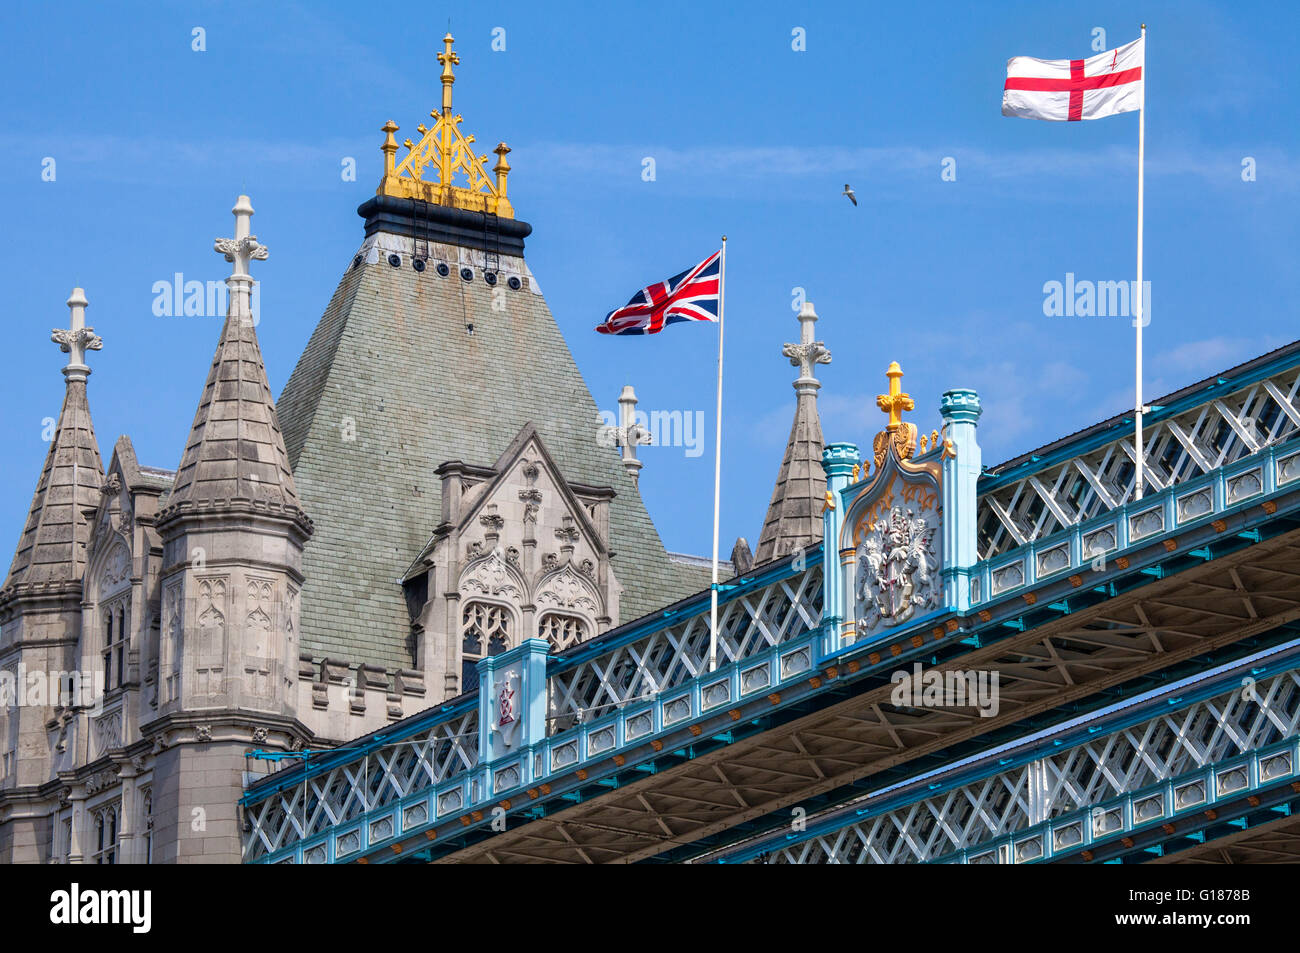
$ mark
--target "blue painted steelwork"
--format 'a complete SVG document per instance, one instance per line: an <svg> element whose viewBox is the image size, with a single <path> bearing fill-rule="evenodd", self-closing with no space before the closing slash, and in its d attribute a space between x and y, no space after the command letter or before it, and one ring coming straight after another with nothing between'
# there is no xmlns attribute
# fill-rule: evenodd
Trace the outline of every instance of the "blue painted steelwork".
<svg viewBox="0 0 1300 953"><path fill-rule="evenodd" d="M458 817L470 827L482 824L486 807L533 795L527 783L540 784L681 730L753 695L806 681L806 672L911 637L949 621L957 625L955 639L977 646L982 626L975 614L997 616L992 625L1021 630L1038 623L1039 612L1069 613L1078 601L1105 599L1135 585L1134 571L1152 580L1190 560L1213 559L1222 548L1259 541L1259 524L1300 510L1300 442L1272 444L1220 468L969 567L969 616L948 605L869 641L844 642L840 629L847 597L840 572L827 573L820 621L800 622L803 595L792 597L788 586L802 586L823 568L823 547L803 553L801 569L793 558L774 563L720 591L720 606L743 606L748 617L735 616L723 656L731 659L715 673L704 672L696 651L680 644L708 607L707 591L545 661L546 685L567 690L568 708L551 704L545 736L530 728L529 743L516 752L484 751L491 757L431 783L418 783L418 764L398 764L397 748L463 743L449 738L410 741L474 714L491 701L473 692L252 784L241 803L254 828L245 859L261 862L345 861ZM332 822L330 810L300 823L294 815L299 796L304 817L333 795L325 782L336 775L361 793L344 797L341 822ZM621 656L647 688L644 696L619 697L609 671ZM635 651L659 638L672 648L671 673L651 671ZM778 636L764 631L768 600L781 591L788 605ZM283 820L272 837L260 826L273 797L283 800ZM1094 563L1097 532L1111 530L1114 544L1104 547L1105 562ZM1032 613L1016 600L1040 592L1051 593ZM1155 553L1130 570L1123 562L1138 553ZM463 747L479 752L478 725ZM839 535L834 509L826 519L833 539ZM857 448L844 444L846 468ZM576 696L582 677L590 681L581 698ZM371 788L377 786L379 803L372 808Z"/></svg>
<svg viewBox="0 0 1300 953"><path fill-rule="evenodd" d="M1292 441L1263 449L1202 477L1181 483L995 557L979 563L970 571L973 609L1035 588L1040 581L1065 578L1072 573L1098 578L1100 570L1136 546L1147 546L1234 516L1273 498L1280 489L1300 488L1300 442Z"/></svg>
<svg viewBox="0 0 1300 953"><path fill-rule="evenodd" d="M945 604L961 612L968 611L972 600L971 573L978 560L978 483L982 469L982 452L977 441L977 423L983 411L977 393L969 389L953 389L943 393L940 408L945 423L944 442L942 449L943 480L942 485L944 519L943 528L944 565L942 571ZM949 444L955 452L948 452Z"/></svg>
<svg viewBox="0 0 1300 953"><path fill-rule="evenodd" d="M1300 341L1173 395L1144 420L1144 493L1136 493L1131 420L1120 416L997 467L982 477L979 488L978 534L981 557L990 558L1134 502L1148 491L1158 491L1192 481L1264 448L1294 440L1300 429Z"/></svg>
<svg viewBox="0 0 1300 953"><path fill-rule="evenodd" d="M445 817L472 817L483 804L522 795L528 783L571 772L592 758L607 758L624 744L648 742L654 735L673 730L734 700L764 692L784 680L795 679L825 653L819 607L810 626L798 625L794 639L786 636L801 609L799 598L789 600L781 632L756 637L757 630L775 622L764 614L773 590L797 582L802 599L820 601L821 549L769 565L759 573L739 581L719 602L722 608L762 595L758 614L724 647L738 658L715 673L689 678L643 702L627 702L616 711L546 735L507 754L482 746L478 731L460 742L466 751L494 756L431 784L418 783L421 763L410 763L401 774L393 767L394 751L415 744L411 739L473 715L480 717L495 700L483 700L478 691L368 735L302 765L281 771L251 785L241 801L252 832L246 840L245 860L260 862L333 862L356 857L377 845L428 828ZM708 614L707 592L546 661L547 685L685 620ZM359 802L367 809L349 814L343 824L315 809L337 785L343 785L341 811L350 812ZM372 785L401 793L373 811L369 806ZM480 665L481 677L488 677L512 660L485 659ZM529 703L546 698L544 685ZM535 710L529 735L537 730Z"/></svg>
<svg viewBox="0 0 1300 953"><path fill-rule="evenodd" d="M1265 792L1279 792L1274 818L1292 816L1292 802L1296 800L1295 779L1300 776L1300 738L1292 737L1122 795L1082 810L1067 813L1026 830L932 861L939 864L1032 863L1058 862L1079 855L1091 863L1090 854L1111 846L1137 849L1135 844L1122 843L1146 832L1163 831L1165 842L1176 834L1179 839L1205 842L1204 828L1224 823L1219 815L1226 804L1259 806ZM1237 815L1250 813L1239 809Z"/></svg>
<svg viewBox="0 0 1300 953"><path fill-rule="evenodd" d="M772 689L803 680L806 669L865 653L874 645L907 638L915 631L923 631L936 620L923 620L868 645L836 646L824 630L811 631L799 639L725 667L714 675L697 676L678 688L643 703L551 737L528 755L542 758L542 769L534 777L547 777L546 763L554 776L576 768L596 757L608 758L628 746L647 742L654 734L706 714L704 692L712 688L732 699L748 694L739 680L765 673ZM385 805L382 818L370 813L347 828L333 828L323 834L279 848L273 855L248 859L273 862L288 859L300 862L304 852L329 841L328 860L342 860L430 827L434 817L472 817L477 807L482 824L482 806L525 793L518 784L507 790L496 783L499 770L510 765L492 764L468 771L436 787L414 793L399 804L400 809L422 806L427 813L421 823L409 829L398 821L397 809ZM434 718L424 714L331 754L329 764L334 766L385 746L412 732L408 723L434 721L439 710L433 709ZM256 805L274 791L282 791L305 780L292 770L279 773L250 789L244 800L246 807ZM609 651L608 643L599 647L588 644L579 652L548 660L548 675L601 657ZM1300 486L1287 486L1233 507L1233 511L1288 496L1288 502L1279 514L1295 510L1300 499ZM788 563L737 589L733 599L772 581L774 571L780 581L796 577ZM656 629L644 621L628 632L620 632L609 642L624 646ZM1089 589L1103 589L1124 572L1112 562ZM356 850L339 853L333 843L344 834L358 834ZM368 824L375 820L389 822L382 839L372 840ZM460 796L453 809L441 810L437 799L453 790ZM649 734L628 727L638 717L652 726ZM798 665L780 669L785 657L800 658ZM1279 455L1279 448L1271 448L1263 455L1273 462ZM320 774L326 765L309 764L305 770ZM1161 536L1141 539L1140 546L1161 542ZM1187 487L1176 487L1163 494L1186 493ZM1158 495L1144 502L1148 505L1162 505ZM674 612L669 619L679 619L686 613ZM702 609L706 599L699 596L697 603ZM969 639L972 633L964 630L959 634ZM568 760L571 752L578 760Z"/></svg>
<svg viewBox="0 0 1300 953"><path fill-rule="evenodd" d="M1296 342L1224 373L1232 376L1217 375L1190 386L1165 399L1165 403L1154 405L1143 416L1144 427L1151 428L1189 411L1300 366L1300 342ZM1119 415L1032 453L1002 464L981 477L978 490L982 496L1014 482L1100 448L1116 440L1132 439L1133 416Z"/></svg>
<svg viewBox="0 0 1300 953"><path fill-rule="evenodd" d="M1099 712L1071 720L1012 743L1000 745L937 770L928 771L865 795L858 804L808 819L804 830L760 838L711 859L716 863L746 863L814 841L825 841L837 834L873 819L908 810L919 802L962 791L981 791L991 780L1048 758L1059 758L1075 747L1101 745L1107 738L1187 710L1227 692L1241 692L1243 677L1262 684L1269 678L1300 672L1300 639L1285 644L1140 695ZM1205 773L1198 770L1082 809L927 862L944 863L989 862L990 855L1005 859L1011 855L998 849L1029 842L1035 832L1059 830L1096 811L1110 812L1116 804L1145 803L1156 790L1183 791L1187 780ZM1266 762L1280 751L1294 750L1300 739L1293 737L1246 751L1236 758L1224 759L1218 769L1257 757ZM1127 815L1129 827L1099 830L1097 840L1111 839L1157 818L1139 813ZM1265 769L1258 780L1271 785L1300 771L1300 759L1292 758L1285 774ZM1085 840L1056 845L1078 851L1093 841L1091 833ZM1166 811L1157 816L1164 823L1174 812ZM1041 859L1050 859L1055 853L1050 849ZM1241 795L1237 788L1223 794Z"/></svg>

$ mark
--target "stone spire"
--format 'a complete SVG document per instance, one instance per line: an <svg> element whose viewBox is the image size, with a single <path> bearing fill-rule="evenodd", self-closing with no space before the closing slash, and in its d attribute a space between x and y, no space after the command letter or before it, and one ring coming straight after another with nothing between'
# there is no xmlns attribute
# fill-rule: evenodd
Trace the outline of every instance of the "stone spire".
<svg viewBox="0 0 1300 953"><path fill-rule="evenodd" d="M826 479L821 462L823 438L815 397L821 385L814 375L815 364L830 364L831 354L821 341L814 340L817 317L812 302L804 302L798 317L801 327L800 343L785 343L782 353L801 371L793 385L797 396L795 415L786 449L754 557L755 564L761 564L788 554L797 548L810 546L820 541L822 536L821 512L826 490Z"/></svg>
<svg viewBox="0 0 1300 953"><path fill-rule="evenodd" d="M253 280L247 269L251 260L265 260L269 254L250 232L251 204L247 195L240 195L233 210L236 218L235 238L217 239L213 247L235 266L227 281L229 304L223 329L164 516L238 502L302 514L255 330L256 319L251 312L250 300Z"/></svg>
<svg viewBox="0 0 1300 953"><path fill-rule="evenodd" d="M71 311L70 328L53 330L51 338L70 358L63 371L66 381L65 397L24 531L4 587L5 591L20 585L49 585L81 581L85 566L86 551L91 529L87 512L97 507L104 478L102 463L89 411L86 384L90 369L85 363L85 351L102 349L102 339L84 324L87 301L82 288L74 288L67 304Z"/></svg>

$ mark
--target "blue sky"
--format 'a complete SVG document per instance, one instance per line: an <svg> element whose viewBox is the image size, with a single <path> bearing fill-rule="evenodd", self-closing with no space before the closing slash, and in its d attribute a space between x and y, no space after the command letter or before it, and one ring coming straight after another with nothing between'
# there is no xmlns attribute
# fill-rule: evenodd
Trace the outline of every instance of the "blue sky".
<svg viewBox="0 0 1300 953"><path fill-rule="evenodd" d="M1300 11L1287 3L1028 3L570 5L506 3L376 8L349 3L4 4L0 189L10 224L0 274L9 299L0 394L0 547L16 544L43 458L42 419L59 413L64 358L48 340L74 284L84 285L105 350L91 355L90 403L106 463L118 434L130 433L143 464L177 466L220 327L217 318L155 317L153 283L173 277L218 281L229 270L210 243L231 230L230 206L246 190L272 258L261 266L261 338L273 390L279 393L363 235L355 207L373 193L381 172L380 127L390 117L409 131L439 102L437 42L450 23L461 56L455 105L480 143L510 142L514 207L534 228L527 256L598 404L613 411L622 384L635 384L643 409L701 411L712 435L715 329L677 325L656 338L608 339L590 328L641 286L692 265L729 235L722 550L739 534L756 541L791 420L794 372L779 350L798 335L791 293L805 288L834 362L819 369L825 438L868 445L884 419L874 404L890 360L899 360L923 430L938 426L938 395L950 386L976 387L986 407L979 434L991 464L1132 406L1132 329L1127 318L1045 317L1045 281L1132 279L1134 270L1137 114L1070 125L1003 118L998 109L1008 56L1091 56L1094 28L1105 29L1108 48L1133 40L1143 19L1148 30L1146 263L1153 301L1147 334L1147 396L1154 397L1296 338L1300 123L1294 101L1294 46ZM643 494L669 549L705 554L710 546L712 454L644 447ZM356 158L357 181L342 181L343 157ZM505 28L505 52L492 51L493 28ZM205 30L206 51L191 50L193 28ZM941 179L944 157L955 159L956 181ZM1242 181L1243 158L1254 159L1256 181ZM644 157L655 158L655 181L642 180ZM55 181L42 181L44 158L55 159ZM846 181L857 191L857 208L839 194ZM804 30L806 50L791 49L795 28Z"/></svg>

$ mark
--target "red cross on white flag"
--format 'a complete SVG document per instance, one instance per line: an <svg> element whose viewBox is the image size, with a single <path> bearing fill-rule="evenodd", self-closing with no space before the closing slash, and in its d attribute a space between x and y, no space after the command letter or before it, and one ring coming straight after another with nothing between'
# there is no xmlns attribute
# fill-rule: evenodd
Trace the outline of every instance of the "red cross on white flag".
<svg viewBox="0 0 1300 953"><path fill-rule="evenodd" d="M1145 23L1139 38L1127 45L1081 60L1049 60L1020 56L1009 59L1001 112L1006 116L1059 121L1095 119L1138 110L1138 159L1136 288L1144 288L1143 255L1145 124ZM1140 500L1144 495L1145 469L1144 413L1148 410L1143 401L1142 327L1150 318L1144 312L1140 293L1134 311L1135 345L1134 480L1132 485L1133 499Z"/></svg>
<svg viewBox="0 0 1300 953"><path fill-rule="evenodd" d="M1097 119L1141 108L1144 77L1144 37L1123 46L1082 60L1046 60L1024 56L1013 57L1008 61L1002 108L1002 115L1045 120L1070 121Z"/></svg>

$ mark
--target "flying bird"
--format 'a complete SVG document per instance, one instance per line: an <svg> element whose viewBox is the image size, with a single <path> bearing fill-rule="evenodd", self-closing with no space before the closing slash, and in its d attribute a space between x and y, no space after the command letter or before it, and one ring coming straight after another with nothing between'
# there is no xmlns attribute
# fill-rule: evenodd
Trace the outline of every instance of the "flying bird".
<svg viewBox="0 0 1300 953"><path fill-rule="evenodd" d="M842 194L848 197L855 207L858 205L854 191L849 184L846 183Z"/></svg>

